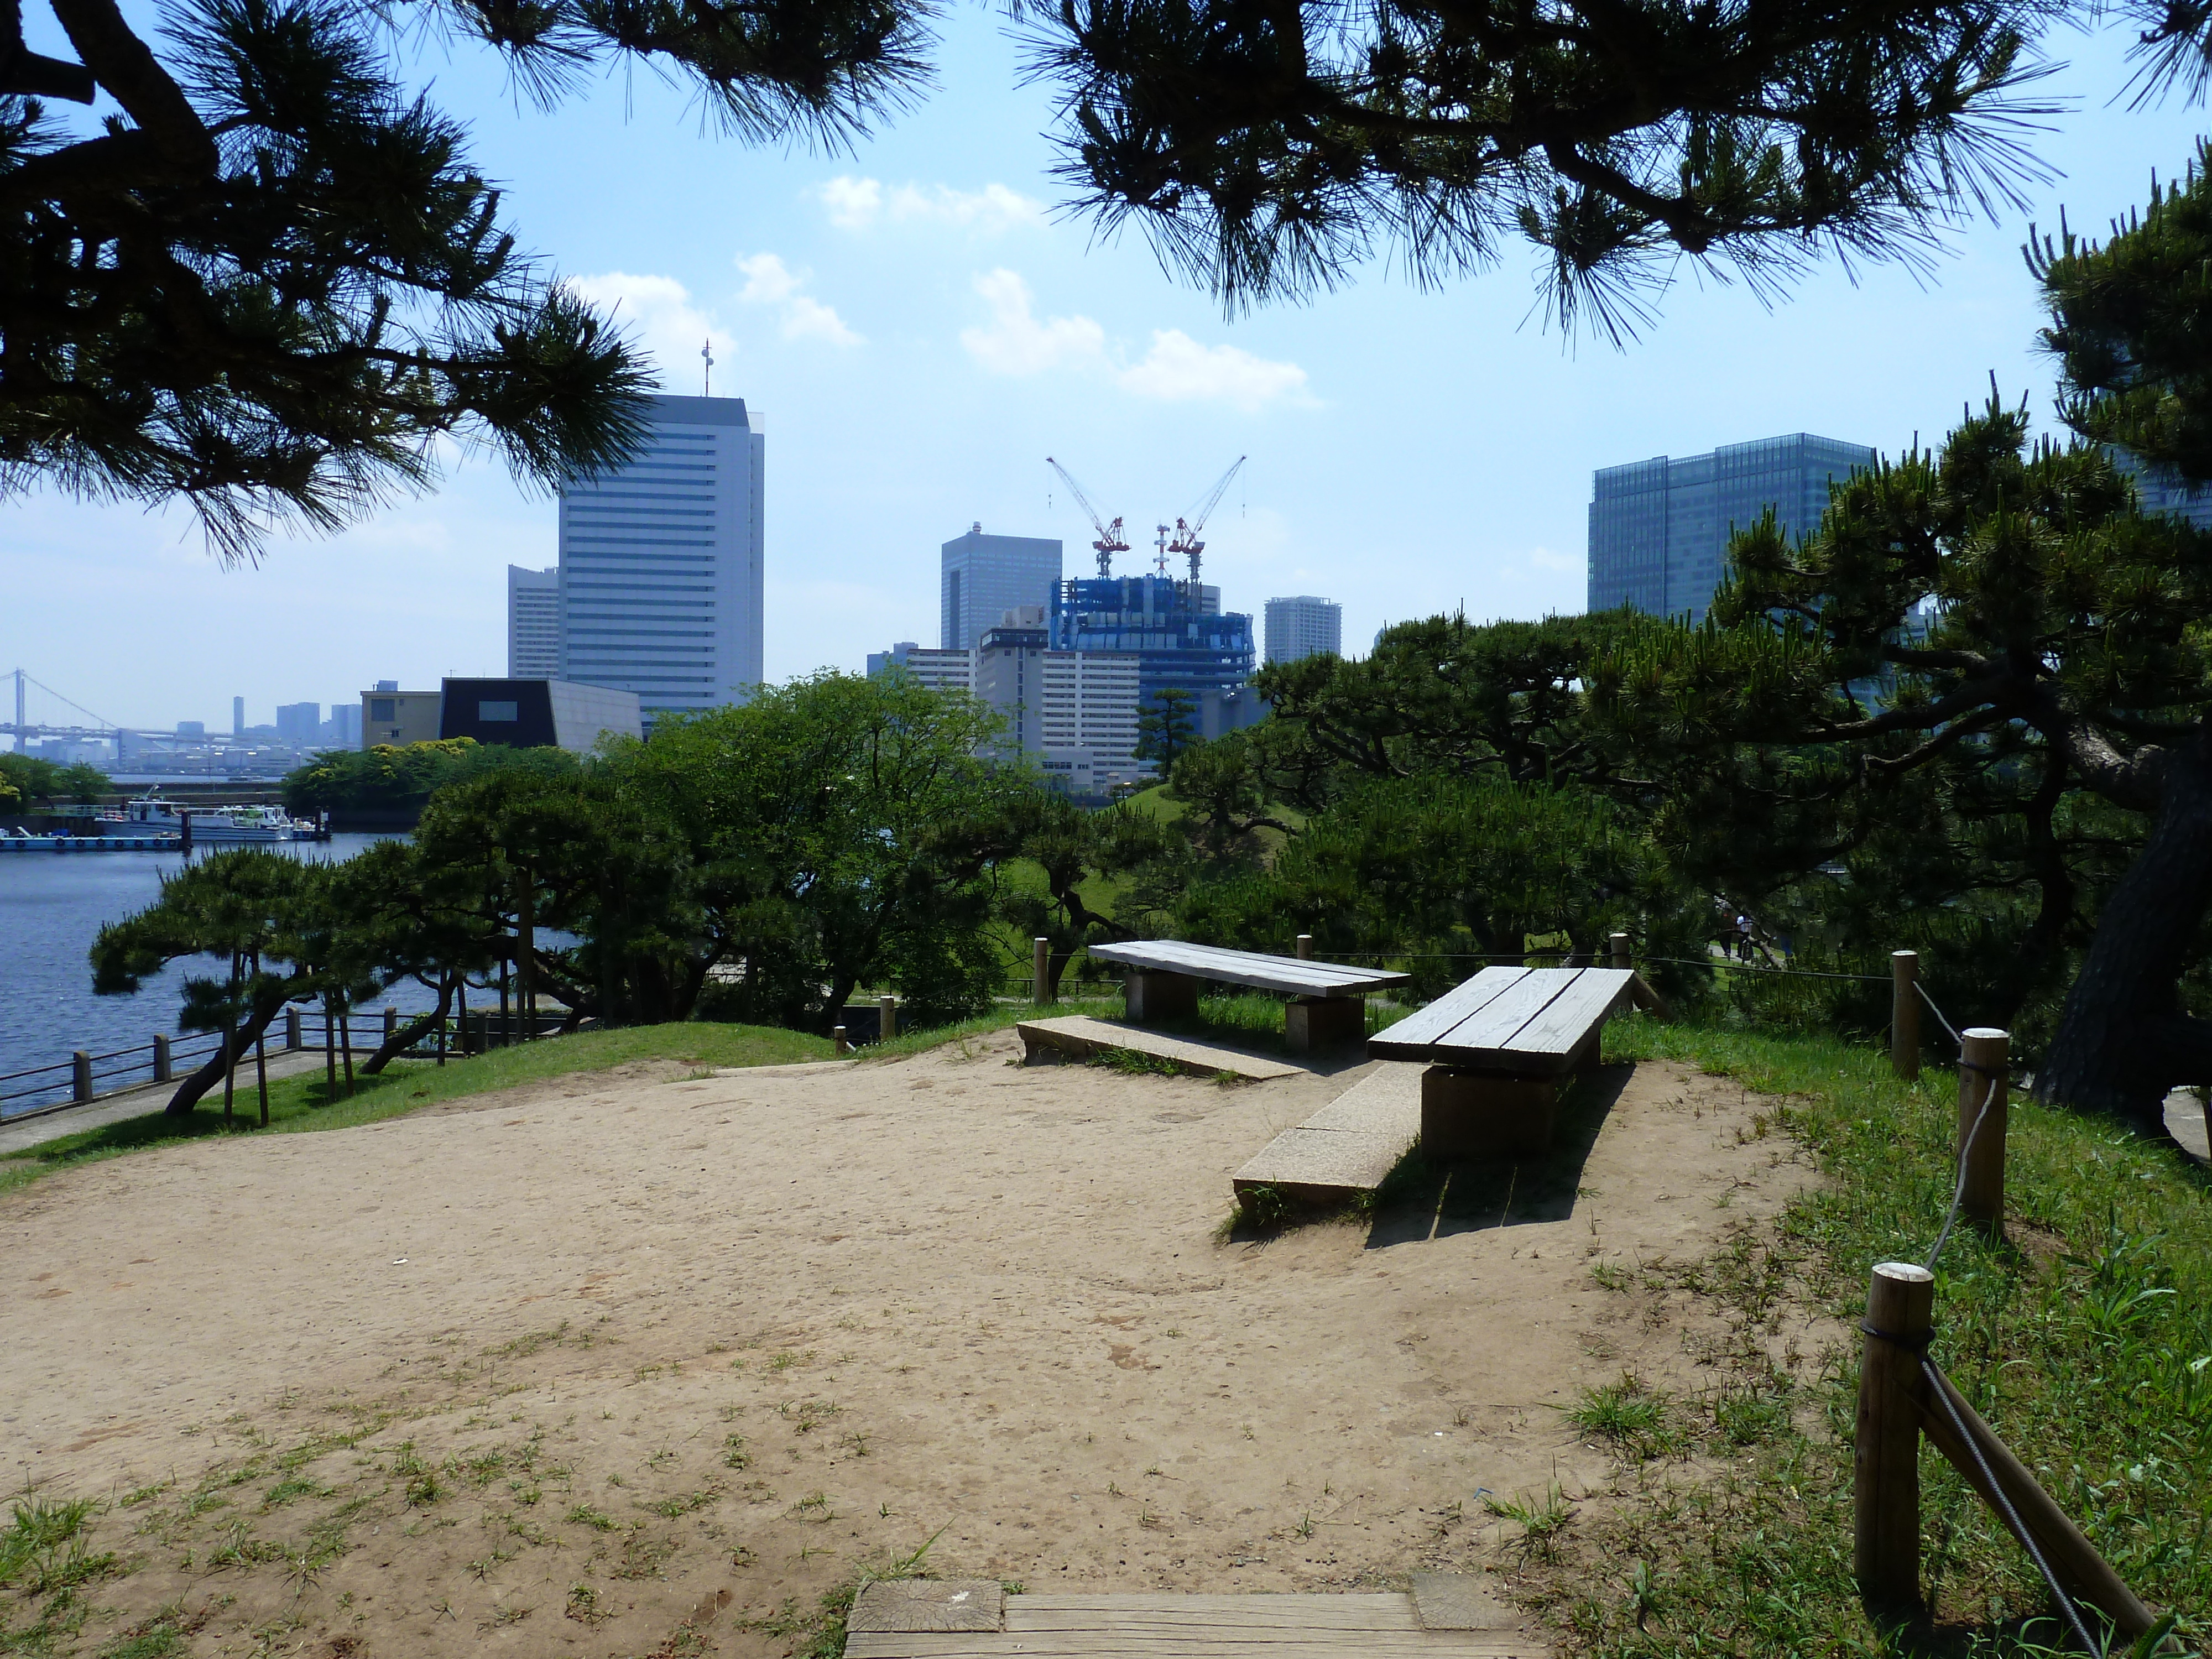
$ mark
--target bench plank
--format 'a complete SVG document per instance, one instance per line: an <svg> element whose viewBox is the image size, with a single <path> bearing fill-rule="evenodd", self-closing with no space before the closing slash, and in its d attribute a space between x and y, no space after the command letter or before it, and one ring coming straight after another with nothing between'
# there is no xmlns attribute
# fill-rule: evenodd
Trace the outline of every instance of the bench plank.
<svg viewBox="0 0 2212 1659"><path fill-rule="evenodd" d="M1295 995L1348 996L1409 983L1411 975L1168 940L1155 940L1089 946L1091 957L1143 970L1172 973Z"/></svg>
<svg viewBox="0 0 2212 1659"><path fill-rule="evenodd" d="M1626 970L1595 968L1574 969L1487 969L1414 1015L1369 1039L1370 1055L1530 1077L1556 1076L1570 1068L1595 1032L1631 996L1633 975Z"/></svg>
<svg viewBox="0 0 2212 1659"><path fill-rule="evenodd" d="M1577 969L1537 969L1528 970L1519 981L1438 1040L1440 1046L1483 1050L1518 1048L1515 1037L1573 983Z"/></svg>
<svg viewBox="0 0 2212 1659"><path fill-rule="evenodd" d="M1370 1052L1380 1054L1386 1051L1373 1045L1385 1041L1397 1048L1422 1048L1444 1036L1531 970L1519 967L1488 967L1391 1027L1370 1042Z"/></svg>

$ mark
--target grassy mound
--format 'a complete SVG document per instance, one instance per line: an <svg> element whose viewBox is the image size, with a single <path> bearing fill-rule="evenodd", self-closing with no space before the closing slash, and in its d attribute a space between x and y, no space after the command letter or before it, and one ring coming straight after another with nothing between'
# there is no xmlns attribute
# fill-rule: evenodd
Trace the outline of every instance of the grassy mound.
<svg viewBox="0 0 2212 1659"><path fill-rule="evenodd" d="M1603 1289L1625 1289L1643 1271L1705 1297L1726 1317L1731 1335L1709 1355L1715 1381L1698 1399L1667 1398L1628 1376L1576 1402L1571 1420L1618 1458L1628 1502L1586 1523L1570 1521L1571 1493L1522 1538L1533 1598L1595 1655L2041 1654L2066 1648L2047 1593L2026 1554L1935 1451L1923 1448L1923 1552L1934 1619L1911 1630L1876 1632L1860 1607L1851 1574L1851 1442L1858 1370L1853 1334L1808 1383L1773 1362L1793 1310L1808 1304L1855 1333L1873 1263L1926 1257L1951 1199L1957 1079L1946 1071L1899 1083L1879 1053L1820 1038L1786 1039L1668 1027L1634 1018L1608 1031L1609 1058L1678 1058L1775 1097L1775 1123L1811 1148L1826 1176L1767 1229L1746 1229L1727 1252L1692 1267L1650 1269L1601 1262L1592 1275ZM2203 1651L2212 1620L2212 1179L2169 1148L2115 1126L2014 1098L2008 1135L2006 1237L1954 1231L1937 1266L1935 1358L2142 1598L2181 1614L2189 1652Z"/></svg>

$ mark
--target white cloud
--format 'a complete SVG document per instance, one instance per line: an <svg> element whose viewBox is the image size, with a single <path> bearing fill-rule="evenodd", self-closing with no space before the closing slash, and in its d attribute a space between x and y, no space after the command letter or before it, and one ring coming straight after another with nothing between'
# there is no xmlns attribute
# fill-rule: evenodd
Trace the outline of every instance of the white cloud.
<svg viewBox="0 0 2212 1659"><path fill-rule="evenodd" d="M764 252L736 259L737 267L747 278L738 297L742 303L776 307L781 311L781 331L787 338L818 338L842 347L862 344L862 337L845 324L831 307L802 292L807 276L790 270L777 254Z"/></svg>
<svg viewBox="0 0 2212 1659"><path fill-rule="evenodd" d="M711 342L717 364L733 363L737 346L733 337L715 326L709 315L695 307L684 285L668 276L616 272L568 278L569 288L595 306L608 312L655 363L664 389L690 392L701 385L701 347Z"/></svg>
<svg viewBox="0 0 2212 1659"><path fill-rule="evenodd" d="M1145 357L1133 364L1116 363L1109 354L1103 328L1085 315L1036 318L1030 290L1018 273L1001 267L975 277L973 287L992 309L991 325L962 331L962 344L983 368L995 374L1022 376L1064 368L1100 374L1135 396L1162 401L1220 401L1249 412L1278 399L1311 405L1306 371L1294 363L1267 361L1235 346L1205 346L1178 330L1155 331Z"/></svg>
<svg viewBox="0 0 2212 1659"><path fill-rule="evenodd" d="M1149 351L1140 362L1121 371L1116 377L1125 388L1137 394L1164 401L1224 401L1246 411L1255 410L1278 397L1309 404L1314 401L1306 390L1308 374L1295 363L1269 361L1229 344L1203 346L1179 330L1154 331Z"/></svg>
<svg viewBox="0 0 2212 1659"><path fill-rule="evenodd" d="M937 223L992 232L1044 222L1043 204L999 183L989 183L979 191L962 191L940 183L927 187L911 183L888 187L874 178L838 175L817 188L814 193L823 204L832 223L844 229L864 230L880 222Z"/></svg>
<svg viewBox="0 0 2212 1659"><path fill-rule="evenodd" d="M973 287L990 307L994 316L990 327L963 330L962 344L986 368L999 374L1026 375L1062 367L1103 367L1107 363L1103 331L1097 322L1082 316L1053 318L1040 321L1035 317L1029 287L1018 272L1001 268L975 277Z"/></svg>

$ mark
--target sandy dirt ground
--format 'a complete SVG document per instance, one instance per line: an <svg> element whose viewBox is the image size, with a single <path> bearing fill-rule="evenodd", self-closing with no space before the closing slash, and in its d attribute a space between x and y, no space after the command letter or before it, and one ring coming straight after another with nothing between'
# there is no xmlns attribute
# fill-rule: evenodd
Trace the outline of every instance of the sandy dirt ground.
<svg viewBox="0 0 2212 1659"><path fill-rule="evenodd" d="M135 1632L179 1632L173 1652L346 1655L787 1653L824 1590L931 1540L930 1567L1047 1589L1352 1589L1492 1559L1504 1533L1486 1496L1603 1494L1614 1466L1555 1409L1623 1372L1689 1390L1722 1332L1650 1267L1695 1261L1774 1212L1811 1173L1737 1085L1662 1063L1595 1073L1562 1149L1547 1165L1458 1173L1366 1220L1224 1241L1231 1170L1364 1073L1232 1086L1071 1065L1024 1066L1011 1034L892 1062L693 1078L586 1075L349 1131L195 1143L65 1172L0 1201L6 1346L0 1356L0 1446L20 1487L101 1500L78 1586L60 1598L6 1598L15 1629L43 1617L56 1652L96 1653ZM1764 1333L1777 1347L1817 1347L1818 1331Z"/></svg>

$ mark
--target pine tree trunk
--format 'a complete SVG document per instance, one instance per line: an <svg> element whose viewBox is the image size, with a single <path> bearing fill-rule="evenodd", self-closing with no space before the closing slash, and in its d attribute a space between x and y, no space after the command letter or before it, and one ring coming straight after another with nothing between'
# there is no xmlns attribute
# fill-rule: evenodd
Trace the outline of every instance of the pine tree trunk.
<svg viewBox="0 0 2212 1659"><path fill-rule="evenodd" d="M2035 1091L2041 1098L2075 1107L2117 1113L2154 1133L2161 1128L2163 1097L2174 1086L2212 1080L2212 1023L2189 1018L2180 1008L2177 986L2191 945L2212 898L2212 726L2173 751L2148 840L2106 902L2089 952L2067 998L2057 1031L2036 1074Z"/></svg>

